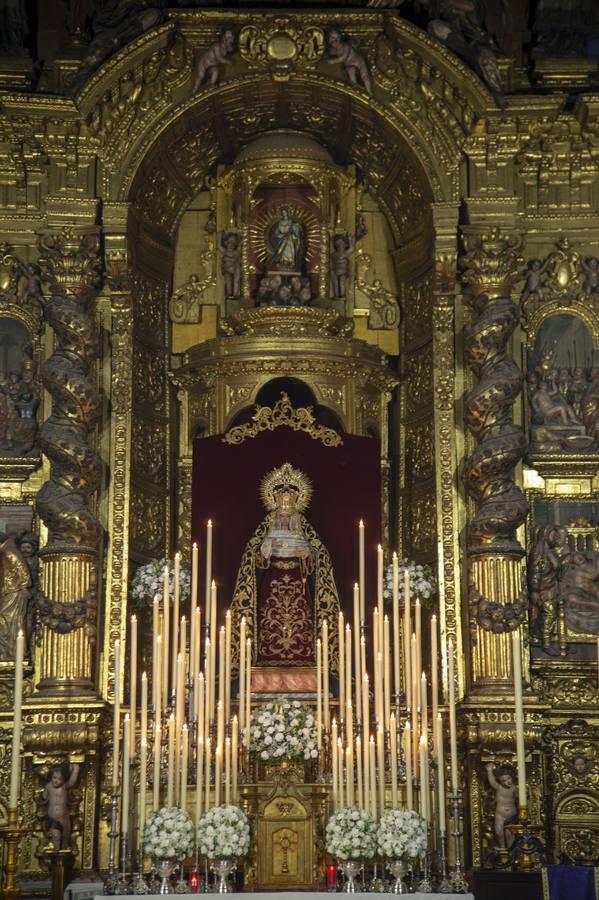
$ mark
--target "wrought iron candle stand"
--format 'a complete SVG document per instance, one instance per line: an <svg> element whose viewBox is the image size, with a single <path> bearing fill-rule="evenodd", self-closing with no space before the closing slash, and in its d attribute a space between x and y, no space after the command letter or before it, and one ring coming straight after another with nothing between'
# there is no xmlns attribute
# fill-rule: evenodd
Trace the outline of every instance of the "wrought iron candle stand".
<svg viewBox="0 0 599 900"><path fill-rule="evenodd" d="M119 834L117 830L118 794L113 793L111 797L111 805L110 830L108 834L109 841L108 873L104 881L104 894L113 896L116 892L118 877L115 863L116 857L116 845Z"/></svg>
<svg viewBox="0 0 599 900"><path fill-rule="evenodd" d="M460 829L460 791L456 790L452 794L453 829L455 860L454 869L450 877L451 885L453 892L458 893L464 893L468 892L469 888L464 876L461 855L461 840L462 833Z"/></svg>

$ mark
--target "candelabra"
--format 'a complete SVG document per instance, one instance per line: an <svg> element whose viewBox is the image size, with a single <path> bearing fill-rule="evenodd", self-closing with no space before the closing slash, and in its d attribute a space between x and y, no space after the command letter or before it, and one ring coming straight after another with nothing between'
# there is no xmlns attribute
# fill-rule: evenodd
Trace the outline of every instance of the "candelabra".
<svg viewBox="0 0 599 900"><path fill-rule="evenodd" d="M458 789L452 792L452 798L453 830L455 859L454 870L450 878L452 890L457 893L465 893L469 890L464 875L461 856L461 839L462 833L460 829L460 791Z"/></svg>
<svg viewBox="0 0 599 900"><path fill-rule="evenodd" d="M111 807L110 830L108 834L109 842L108 873L104 881L104 893L107 895L115 895L118 879L115 862L116 856L116 844L119 834L117 830L118 794L114 792L111 797Z"/></svg>
<svg viewBox="0 0 599 900"><path fill-rule="evenodd" d="M8 820L7 825L1 828L0 832L3 836L7 845L6 858L5 881L1 896L5 900L11 900L20 896L21 891L16 882L16 867L17 847L23 835L27 833L27 829L19 826L17 809L12 809L8 811Z"/></svg>
<svg viewBox="0 0 599 900"><path fill-rule="evenodd" d="M148 885L143 873L143 865L144 857L143 848L140 846L138 850L138 870L136 876L133 880L132 887L133 894L138 895L145 895L149 893Z"/></svg>
<svg viewBox="0 0 599 900"><path fill-rule="evenodd" d="M433 891L431 875L431 849L432 831L430 823L427 823L427 848L423 856L423 876L418 886L418 891L422 893L432 893Z"/></svg>
<svg viewBox="0 0 599 900"><path fill-rule="evenodd" d="M440 882L438 888L440 893L451 893L453 890L452 881L448 875L447 862L447 841L446 832L444 831L440 831L439 840L439 856Z"/></svg>
<svg viewBox="0 0 599 900"><path fill-rule="evenodd" d="M120 835L120 872L117 879L114 893L117 895L125 895L130 893L130 888L127 877L128 834L123 828ZM125 797L122 801L125 802Z"/></svg>

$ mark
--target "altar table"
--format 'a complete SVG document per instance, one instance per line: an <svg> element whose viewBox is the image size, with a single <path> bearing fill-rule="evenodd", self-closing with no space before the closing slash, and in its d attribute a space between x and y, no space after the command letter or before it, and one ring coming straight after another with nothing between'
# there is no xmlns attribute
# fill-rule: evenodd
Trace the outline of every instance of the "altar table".
<svg viewBox="0 0 599 900"><path fill-rule="evenodd" d="M233 892L232 895L242 897L246 900L287 900L324 900L328 892L269 891L270 892ZM470 893L463 894L429 893L416 892L404 895L415 900L474 900L474 895ZM341 892L332 892L330 894L339 893L341 897L350 896L356 900L371 900L375 895L371 893L356 893L352 895L346 895ZM149 900L163 900L165 895L144 895ZM191 894L179 895L185 897L200 897L208 895L202 893L195 895ZM93 900L106 900L102 895L96 895ZM396 896L390 893L379 895L391 897Z"/></svg>

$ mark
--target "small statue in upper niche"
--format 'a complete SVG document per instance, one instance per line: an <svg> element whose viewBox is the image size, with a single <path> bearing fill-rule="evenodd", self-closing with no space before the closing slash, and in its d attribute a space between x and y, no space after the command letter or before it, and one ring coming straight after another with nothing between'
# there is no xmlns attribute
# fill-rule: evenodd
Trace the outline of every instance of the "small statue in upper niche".
<svg viewBox="0 0 599 900"><path fill-rule="evenodd" d="M17 634L21 630L28 631L28 617L32 594L32 580L29 566L21 551L13 538L9 537L0 544L0 661L14 660Z"/></svg>
<svg viewBox="0 0 599 900"><path fill-rule="evenodd" d="M222 256L221 270L224 277L226 299L240 297L241 271L241 237L235 232L227 232L222 235L219 247L219 251Z"/></svg>
<svg viewBox="0 0 599 900"><path fill-rule="evenodd" d="M43 300L41 272L39 266L35 263L28 263L21 266L21 277L18 286L18 291L20 302L24 307L32 309L37 314L41 313Z"/></svg>
<svg viewBox="0 0 599 900"><path fill-rule="evenodd" d="M334 299L345 299L346 295L347 281L349 274L349 261L354 249L351 236L349 235L336 234L333 239L333 249L331 255L330 278L330 285L331 297Z"/></svg>
<svg viewBox="0 0 599 900"><path fill-rule="evenodd" d="M351 45L348 41L344 41L338 30L330 30L327 39L330 56L328 62L332 64L340 63L345 67L350 83L357 88L362 84L368 95L372 97L372 85L367 65L364 59Z"/></svg>
<svg viewBox="0 0 599 900"><path fill-rule="evenodd" d="M508 826L518 820L517 802L518 796L518 790L515 779L515 771L511 766L505 765L499 767L495 772L493 763L489 762L486 766L488 780L491 787L495 792L495 805L494 828L495 837L499 848L509 848L515 839Z"/></svg>
<svg viewBox="0 0 599 900"><path fill-rule="evenodd" d="M400 310L396 299L392 292L384 287L380 279L374 279L372 286L362 281L358 287L370 297L370 314L368 320L368 328L375 330L391 330L399 325Z"/></svg>
<svg viewBox="0 0 599 900"><path fill-rule="evenodd" d="M70 796L70 790L77 782L80 768L79 764L74 764L67 778L64 766L54 766L51 771L49 780L41 793L41 801L46 804L45 822L49 839L54 848L59 850L70 848L71 829Z"/></svg>
<svg viewBox="0 0 599 900"><path fill-rule="evenodd" d="M211 87L218 85L221 65L230 65L231 61L226 58L233 51L235 44L235 38L232 30L225 30L214 44L211 45L198 59L192 92L196 93L207 77Z"/></svg>
<svg viewBox="0 0 599 900"><path fill-rule="evenodd" d="M586 274L583 286L584 293L588 296L599 291L599 259L595 258L590 258L586 260L581 260L581 264Z"/></svg>

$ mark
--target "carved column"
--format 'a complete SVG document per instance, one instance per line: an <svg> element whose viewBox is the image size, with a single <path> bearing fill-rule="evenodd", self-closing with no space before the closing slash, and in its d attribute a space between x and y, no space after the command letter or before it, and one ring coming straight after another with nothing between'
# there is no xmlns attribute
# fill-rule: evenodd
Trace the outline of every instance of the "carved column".
<svg viewBox="0 0 599 900"><path fill-rule="evenodd" d="M48 529L48 543L40 554L43 560L42 585L38 601L38 615L41 628L41 643L37 668L39 676L38 690L44 694L68 693L93 693L100 527L92 506L92 498L99 485L99 458L88 440L99 416L99 398L91 370L98 353L97 329L88 309L100 279L101 262L99 229L94 225L45 232L39 236L40 263L51 294L45 305L45 316L55 334L55 350L42 367L43 384L52 397L52 413L41 428L40 439L43 451L50 460L50 477L36 497L37 509Z"/></svg>
<svg viewBox="0 0 599 900"><path fill-rule="evenodd" d="M514 469L526 450L523 430L513 422L513 407L522 387L523 375L510 355L509 342L518 321L519 308L510 295L521 270L521 237L511 229L467 226L463 228L463 252L459 261L465 300L473 312L473 319L464 332L464 362L473 374L474 385L464 395L464 421L470 439L463 471L465 488L473 503L467 526L467 541L471 634L471 688L484 691L490 686L511 688L511 649L510 632L524 621L525 615L521 563L524 551L517 538L517 530L527 517L528 505L523 493L514 481Z"/></svg>

